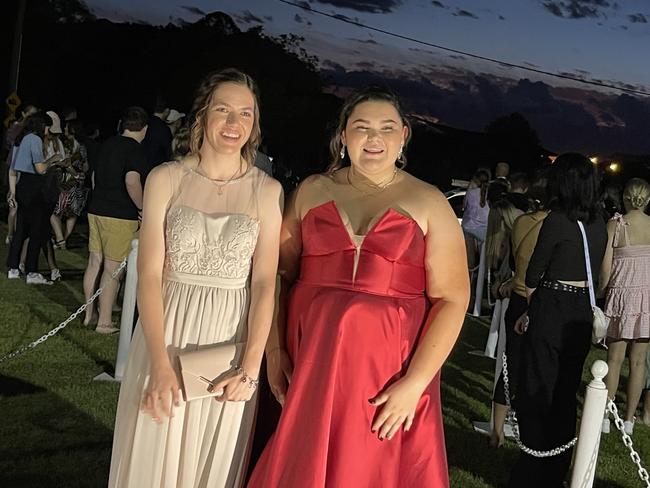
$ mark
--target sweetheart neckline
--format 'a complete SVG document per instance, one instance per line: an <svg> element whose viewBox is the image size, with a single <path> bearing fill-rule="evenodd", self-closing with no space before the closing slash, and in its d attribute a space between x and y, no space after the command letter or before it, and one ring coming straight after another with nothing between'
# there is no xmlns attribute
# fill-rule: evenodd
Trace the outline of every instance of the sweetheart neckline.
<svg viewBox="0 0 650 488"><path fill-rule="evenodd" d="M343 216L335 200L333 199L309 209L302 220L304 220L311 212L324 207L329 207L334 211L338 218L337 221L342 227L350 243L355 247L360 249L363 245L365 241L388 216L392 213L402 218L414 226L424 240L425 235L420 226L414 219L391 207L388 208L378 216L374 216L372 220L376 220L368 229L365 234L354 234L344 221ZM361 238L361 242L358 245L355 241L354 237Z"/></svg>

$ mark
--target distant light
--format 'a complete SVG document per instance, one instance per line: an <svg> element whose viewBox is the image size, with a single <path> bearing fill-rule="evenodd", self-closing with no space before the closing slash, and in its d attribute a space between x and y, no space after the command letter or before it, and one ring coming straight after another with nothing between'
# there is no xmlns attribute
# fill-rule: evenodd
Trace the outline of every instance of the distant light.
<svg viewBox="0 0 650 488"><path fill-rule="evenodd" d="M611 162L608 166L608 170L613 173L615 173L620 171L620 164L617 162Z"/></svg>
<svg viewBox="0 0 650 488"><path fill-rule="evenodd" d="M554 155L551 155L547 157L550 159L552 165L554 163L558 156Z"/></svg>
<svg viewBox="0 0 650 488"><path fill-rule="evenodd" d="M598 157L596 156L594 156L589 158L592 163L592 164L597 165L599 161Z"/></svg>

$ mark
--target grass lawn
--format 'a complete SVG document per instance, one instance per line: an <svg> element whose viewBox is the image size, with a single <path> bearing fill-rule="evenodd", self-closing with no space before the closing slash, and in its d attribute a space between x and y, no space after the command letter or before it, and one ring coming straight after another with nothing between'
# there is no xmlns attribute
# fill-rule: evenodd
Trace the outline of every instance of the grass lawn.
<svg viewBox="0 0 650 488"><path fill-rule="evenodd" d="M99 335L85 328L78 319L53 338L21 356L0 365L0 435L0 487L102 487L107 485L113 425L119 384L93 381L92 377L102 372L113 372L118 337ZM487 448L487 438L473 431L471 421L489 419L494 362L487 359L469 355L468 350L483 349L488 329L487 321L468 318L452 356L444 367L442 389L446 438L452 486L466 488L498 487L506 482L509 470L516 458L517 448L511 441L503 448L496 450ZM27 286L22 280L8 281L4 272L0 278L0 356L36 339L59 323L82 303L81 281L86 257L83 238L75 235L72 242L77 248L57 253L64 280L52 286ZM618 433L603 436L595 487L643 487ZM633 440L646 466L650 465L650 429L637 423ZM595 359L605 359L604 351L593 350L587 362L589 367ZM0 258L5 259L7 246L1 245ZM625 385L627 371L623 370L621 385ZM6 228L0 225L0 234L4 237ZM618 401L624 402L624 392ZM584 379L588 381L586 367Z"/></svg>

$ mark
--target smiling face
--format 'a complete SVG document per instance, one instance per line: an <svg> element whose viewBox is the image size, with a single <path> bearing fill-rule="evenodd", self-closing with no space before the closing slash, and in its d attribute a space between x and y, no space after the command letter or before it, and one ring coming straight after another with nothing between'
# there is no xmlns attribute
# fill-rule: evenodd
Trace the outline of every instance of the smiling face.
<svg viewBox="0 0 650 488"><path fill-rule="evenodd" d="M221 154L232 154L240 151L250 137L255 121L255 99L250 89L241 84L227 82L219 85L212 94L211 101L206 113L203 145L209 145L212 150Z"/></svg>
<svg viewBox="0 0 650 488"><path fill-rule="evenodd" d="M408 133L397 110L393 104L387 101L364 101L355 107L348 118L345 129L341 136L342 143L347 146L347 151L352 165L368 174L378 173L394 166Z"/></svg>

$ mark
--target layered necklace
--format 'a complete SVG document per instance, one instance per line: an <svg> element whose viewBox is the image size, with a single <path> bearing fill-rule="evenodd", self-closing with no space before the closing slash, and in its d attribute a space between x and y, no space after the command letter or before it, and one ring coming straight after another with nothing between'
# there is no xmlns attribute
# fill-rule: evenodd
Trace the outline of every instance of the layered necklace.
<svg viewBox="0 0 650 488"><path fill-rule="evenodd" d="M209 181L216 187L218 196L223 195L224 190L226 186L230 184L238 181L245 177L250 169L250 165L247 164L247 167L245 171L242 171L242 165L244 159L240 158L240 164L238 168L229 178L223 179L211 178L201 172L198 171L198 165L195 172Z"/></svg>
<svg viewBox="0 0 650 488"><path fill-rule="evenodd" d="M394 183L394 182L400 170L396 165L392 174L386 181L378 183L374 183L366 179L360 182L373 191L370 192L358 186L353 182L351 177L353 172L353 166L350 166L346 174L347 183L357 190L365 194L370 195L376 194L382 192Z"/></svg>

